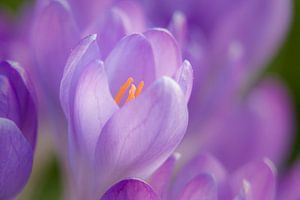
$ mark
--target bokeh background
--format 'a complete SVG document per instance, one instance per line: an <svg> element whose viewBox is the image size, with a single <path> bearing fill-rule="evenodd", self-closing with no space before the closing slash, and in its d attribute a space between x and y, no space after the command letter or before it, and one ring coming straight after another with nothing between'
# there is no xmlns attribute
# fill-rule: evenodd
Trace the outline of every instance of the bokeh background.
<svg viewBox="0 0 300 200"><path fill-rule="evenodd" d="M294 106L295 119L294 140L293 144L291 147L290 155L286 161L286 165L290 165L300 156L300 0L294 0L293 13L293 20L285 41L282 47L266 69L260 76L262 78L271 74L278 77L285 82L289 90ZM32 175L29 182L22 193L18 198L21 200L57 200L62 199L63 177L61 176L62 172L57 158L51 148L51 139L40 135L40 140L38 144L38 149L43 148L43 153L36 152L36 158ZM31 0L0 0L0 12L7 12L17 20L19 14L24 6L29 6L34 2Z"/></svg>

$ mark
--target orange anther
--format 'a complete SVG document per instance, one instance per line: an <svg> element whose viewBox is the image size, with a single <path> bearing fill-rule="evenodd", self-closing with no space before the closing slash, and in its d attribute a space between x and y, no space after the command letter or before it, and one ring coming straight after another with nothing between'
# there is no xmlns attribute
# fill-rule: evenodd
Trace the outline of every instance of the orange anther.
<svg viewBox="0 0 300 200"><path fill-rule="evenodd" d="M136 86L133 84L132 84L130 89L129 92L128 99L127 97L126 103L127 103L132 100L135 99Z"/></svg>
<svg viewBox="0 0 300 200"><path fill-rule="evenodd" d="M135 94L135 97L138 97L142 91L144 86L144 81L141 81L138 86Z"/></svg>
<svg viewBox="0 0 300 200"><path fill-rule="evenodd" d="M115 99L115 101L118 105L121 102L122 98L127 90L133 82L134 81L132 77L129 77L127 80L120 88L114 99Z"/></svg>

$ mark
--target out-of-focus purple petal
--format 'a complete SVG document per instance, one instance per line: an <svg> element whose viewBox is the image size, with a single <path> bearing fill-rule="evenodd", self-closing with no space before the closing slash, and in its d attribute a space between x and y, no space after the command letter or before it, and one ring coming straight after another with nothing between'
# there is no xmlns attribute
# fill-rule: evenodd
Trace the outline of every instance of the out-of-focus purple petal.
<svg viewBox="0 0 300 200"><path fill-rule="evenodd" d="M181 66L177 71L175 76L175 80L177 81L181 88L184 94L185 94L186 100L188 102L192 91L193 83L193 70L191 65L189 61L185 60Z"/></svg>
<svg viewBox="0 0 300 200"><path fill-rule="evenodd" d="M275 52L282 40L285 34L289 24L291 16L291 1L289 0L284 1L280 0L254 0L252 1L239 1L233 5L224 17L220 20L211 36L212 37L213 47L217 49L218 53L226 55L226 49L230 49L232 45L237 44L240 53L243 54L243 58L247 68L250 68L250 72L253 72L258 67L262 67ZM247 74L249 74L249 70L246 70Z"/></svg>
<svg viewBox="0 0 300 200"><path fill-rule="evenodd" d="M179 159L180 155L180 154L175 153L166 160L162 166L153 173L149 182L150 184L158 195L163 199L167 199L168 195L168 191L170 184L171 178L175 165L176 161Z"/></svg>
<svg viewBox="0 0 300 200"><path fill-rule="evenodd" d="M291 119L292 115L292 108L286 90L277 79L268 79L258 85L240 102L234 102L234 105L228 106L231 112L226 112L225 115L221 115L215 118L208 130L210 134L202 140L204 149L213 153L226 167L229 171L233 171L250 161L260 159L267 157L271 159L276 165L280 164L287 154L291 140L293 124Z"/></svg>
<svg viewBox="0 0 300 200"><path fill-rule="evenodd" d="M128 176L147 177L163 163L171 154L180 142L184 135L187 125L187 106L182 92L178 84L172 78L164 77L154 83L136 99L122 107L119 111L114 114L104 127L97 143L96 156L97 163L96 164L98 170L101 183L104 188L112 182Z"/></svg>
<svg viewBox="0 0 300 200"><path fill-rule="evenodd" d="M98 43L100 48L101 56L104 60L106 58L111 51L121 38L125 36L127 31L126 30L126 26L124 21L124 17L119 9L112 9L111 11L107 13L102 24L100 26L97 31L98 33Z"/></svg>
<svg viewBox="0 0 300 200"><path fill-rule="evenodd" d="M118 2L115 6L123 12L127 17L129 21L129 23L127 23L127 32L130 33L139 33L144 32L144 31L146 28L146 23L143 9L141 7L138 3L139 2L125 0L122 1Z"/></svg>
<svg viewBox="0 0 300 200"><path fill-rule="evenodd" d="M10 199L14 197L17 193L21 191L28 179L31 172L33 159L33 150L31 145L23 135L20 130L13 121L4 118L0 118L0 155L0 199Z"/></svg>
<svg viewBox="0 0 300 200"><path fill-rule="evenodd" d="M83 29L90 25L90 23L91 23L99 18L103 17L103 15L102 15L108 7L112 4L112 0L100 0L102 1L96 0L68 0L73 11L74 12L74 16L80 27Z"/></svg>
<svg viewBox="0 0 300 200"><path fill-rule="evenodd" d="M59 100L59 88L65 64L66 64L67 58L71 50L80 39L78 30L74 21L73 20L72 15L67 3L63 0L58 1L54 0L47 3L37 15L32 32L32 44L37 64L36 68L39 78L47 92L48 98L53 98L58 104ZM49 27L51 27L51 31L49 31Z"/></svg>
<svg viewBox="0 0 300 200"><path fill-rule="evenodd" d="M136 84L143 80L146 88L155 80L155 68L153 52L150 44L144 36L140 34L133 34L128 36L127 36L120 41L108 56L105 62L105 66L110 85L111 92L113 96L116 95L120 88L130 76L135 80Z"/></svg>
<svg viewBox="0 0 300 200"><path fill-rule="evenodd" d="M179 200L217 200L218 193L217 189L217 185L212 175L206 174L200 174L191 180L184 188L179 197Z"/></svg>
<svg viewBox="0 0 300 200"><path fill-rule="evenodd" d="M284 159L288 154L290 145L292 140L293 124L293 110L291 100L287 90L282 83L278 79L270 78L263 81L250 95L248 102L249 107L256 113L258 121L257 125L259 129L257 134L259 139L256 140L256 146L255 151L257 151L257 154L263 156L270 158L274 163L279 165Z"/></svg>
<svg viewBox="0 0 300 200"><path fill-rule="evenodd" d="M169 32L164 29L153 29L144 33L145 36L150 43L153 51L155 63L156 76L157 78L163 76L170 76L170 77L174 76L176 72L180 66L182 62L182 60L180 50L177 43L175 39Z"/></svg>
<svg viewBox="0 0 300 200"><path fill-rule="evenodd" d="M234 193L238 194L241 188L244 187L245 181L249 184L250 193L246 195L254 199L274 199L276 190L276 170L274 164L269 160L265 159L264 161L255 162L248 164L242 168L237 171L233 176L231 180L231 186Z"/></svg>
<svg viewBox="0 0 300 200"><path fill-rule="evenodd" d="M179 46L182 48L185 46L187 37L187 22L186 18L184 14L178 11L174 12L174 13L172 17L172 20L169 25L169 28L168 28L174 36L178 42Z"/></svg>
<svg viewBox="0 0 300 200"><path fill-rule="evenodd" d="M172 192L172 198L170 199L176 199L179 195L180 191L182 191L186 184L187 184L193 179L200 174L206 173L212 175L215 179L216 183L218 184L224 181L227 176L227 173L221 164L213 157L208 154L200 154L192 160L185 166L184 166L178 174L173 187Z"/></svg>
<svg viewBox="0 0 300 200"><path fill-rule="evenodd" d="M158 196L153 190L150 185L140 180L136 179L127 179L119 182L114 185L102 196L101 200L161 200Z"/></svg>
<svg viewBox="0 0 300 200"><path fill-rule="evenodd" d="M6 89L11 91L7 93L11 97L6 103L3 98L2 103L6 104L6 109L13 109L13 107L19 110L12 111L6 110L10 113L3 113L3 109L1 115L1 116L13 120L22 132L24 136L32 146L33 150L35 148L37 129L37 117L35 103L35 95L30 84L30 81L28 80L24 70L17 64L12 62L8 62L4 62L0 62L0 76L4 78L1 79L8 84L1 86L1 93L4 94Z"/></svg>
<svg viewBox="0 0 300 200"><path fill-rule="evenodd" d="M298 161L292 169L288 172L286 174L283 178L279 183L278 192L277 191L278 196L277 200L292 200L299 199L300 197L300 192L299 188L300 182L300 161Z"/></svg>

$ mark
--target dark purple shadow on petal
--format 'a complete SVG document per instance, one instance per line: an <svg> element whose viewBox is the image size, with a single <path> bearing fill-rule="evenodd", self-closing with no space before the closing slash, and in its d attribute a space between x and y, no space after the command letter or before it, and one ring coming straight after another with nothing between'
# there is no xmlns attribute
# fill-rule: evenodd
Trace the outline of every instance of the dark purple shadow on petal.
<svg viewBox="0 0 300 200"><path fill-rule="evenodd" d="M102 196L101 200L157 200L161 199L158 196L153 190L150 185L140 180L136 179L126 179L128 180L123 180L119 182L114 185Z"/></svg>

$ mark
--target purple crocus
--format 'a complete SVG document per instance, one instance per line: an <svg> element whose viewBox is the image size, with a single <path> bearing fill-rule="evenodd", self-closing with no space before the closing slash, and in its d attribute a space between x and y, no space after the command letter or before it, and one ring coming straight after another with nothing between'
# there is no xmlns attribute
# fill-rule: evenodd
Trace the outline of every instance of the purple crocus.
<svg viewBox="0 0 300 200"><path fill-rule="evenodd" d="M82 40L72 52L67 62L61 84L60 95L61 103L69 124L69 143L71 163L73 170L76 198L80 199L84 198L93 199L100 197L111 184L124 178L133 176L143 178L147 177L169 157L180 142L185 133L188 118L187 109L187 102L190 95L192 84L192 68L188 61L182 62L181 54L173 37L168 31L161 29L153 29L140 34L132 34L125 37L118 42L105 59L101 62L101 50L98 46L96 35L91 35Z"/></svg>
<svg viewBox="0 0 300 200"><path fill-rule="evenodd" d="M148 183L139 179L128 179L120 181L111 187L103 196L100 200L136 200L140 199L151 200L215 200L219 199L226 200L238 200L254 199L256 200L275 199L276 189L276 171L272 163L268 159L248 163L232 173L228 173L221 163L211 155L207 154L200 154L184 167L177 175L172 184L171 180L171 176L176 160L176 156L171 157L162 165L160 169L156 171Z"/></svg>
<svg viewBox="0 0 300 200"><path fill-rule="evenodd" d="M185 56L189 59L194 67L194 85L189 106L190 117L187 137L180 150L185 158L195 155L199 150L208 151L212 150L223 163L228 167L234 170L249 159L268 156L278 165L282 162L283 156L287 151L287 145L290 141L292 132L290 123L291 113L290 102L286 90L280 82L266 80L257 86L253 84L257 75L266 65L276 52L282 41L288 28L291 16L291 1L271 0L202 0L172 1L168 0L158 1L143 0L142 4L147 11L147 15L154 26L158 25L170 28L180 44ZM240 148L246 149L252 156L244 156Z"/></svg>
<svg viewBox="0 0 300 200"><path fill-rule="evenodd" d="M22 190L28 179L32 169L33 155L36 141L37 125L36 110L31 88L26 75L23 70L15 63L11 62L1 61L0 64L0 130L0 179L0 199L11 199L17 195Z"/></svg>

